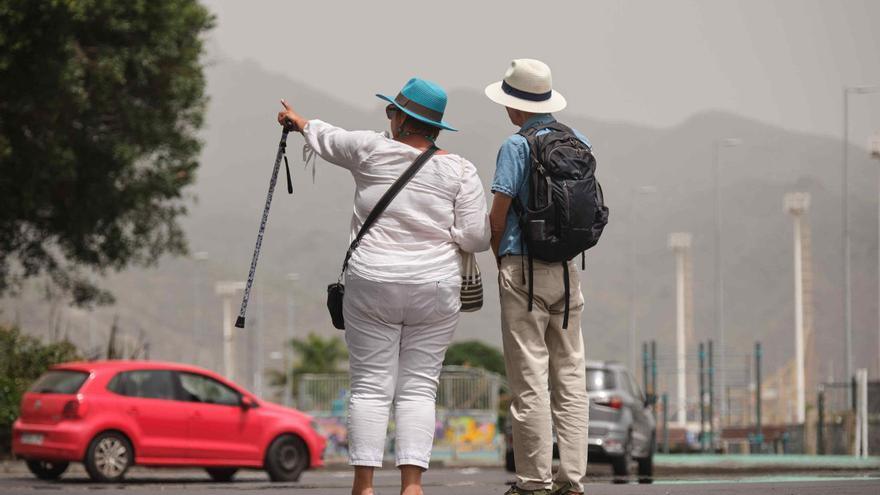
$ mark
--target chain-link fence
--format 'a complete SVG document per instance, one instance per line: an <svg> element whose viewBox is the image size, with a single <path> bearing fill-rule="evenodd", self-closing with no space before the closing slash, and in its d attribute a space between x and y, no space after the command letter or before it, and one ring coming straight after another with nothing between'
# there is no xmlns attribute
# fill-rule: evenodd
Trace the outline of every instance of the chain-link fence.
<svg viewBox="0 0 880 495"><path fill-rule="evenodd" d="M439 382L437 398L437 410L432 460L450 463L460 461L491 464L500 462L503 451L503 440L497 425L499 390L502 384L502 378L496 374L480 369L455 366L443 367ZM324 458L329 462L343 462L348 454L347 419L347 404L350 391L348 374L307 374L299 376L297 396L297 407L315 418L319 431L329 440ZM394 426L392 417L386 441L386 459L394 459Z"/></svg>

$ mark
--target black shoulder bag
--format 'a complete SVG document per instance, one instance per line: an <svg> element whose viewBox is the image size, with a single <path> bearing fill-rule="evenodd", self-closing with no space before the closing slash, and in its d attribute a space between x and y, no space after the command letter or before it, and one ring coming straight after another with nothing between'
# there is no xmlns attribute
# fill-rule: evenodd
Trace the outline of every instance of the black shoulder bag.
<svg viewBox="0 0 880 495"><path fill-rule="evenodd" d="M343 313L343 303L345 288L341 281L353 253L366 233L391 202L419 170L439 148L432 144L408 167L379 200L364 222L355 238L350 245L346 254L338 281L328 286L327 305L334 327L341 330L345 329Z"/></svg>

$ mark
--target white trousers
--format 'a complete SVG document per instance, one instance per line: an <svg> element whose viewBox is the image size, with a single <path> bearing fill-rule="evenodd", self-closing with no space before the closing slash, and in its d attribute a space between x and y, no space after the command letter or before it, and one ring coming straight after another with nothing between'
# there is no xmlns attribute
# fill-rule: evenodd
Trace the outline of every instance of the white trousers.
<svg viewBox="0 0 880 495"><path fill-rule="evenodd" d="M402 284L370 281L348 273L344 300L345 336L349 353L351 387L348 424L349 460L351 465L381 467L390 412L393 404L396 428L395 449L397 466L412 465L428 469L435 428L435 399L442 363L458 322L460 305L460 277L420 284Z"/></svg>

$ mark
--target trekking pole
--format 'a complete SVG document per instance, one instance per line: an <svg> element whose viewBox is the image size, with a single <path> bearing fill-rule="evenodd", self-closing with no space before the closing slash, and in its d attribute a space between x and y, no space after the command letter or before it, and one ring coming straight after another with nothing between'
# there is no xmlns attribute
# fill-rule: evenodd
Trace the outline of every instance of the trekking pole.
<svg viewBox="0 0 880 495"><path fill-rule="evenodd" d="M286 120L284 124L269 185L267 196L259 228L253 255L249 270L248 276L238 317L235 323L235 327L244 329L246 312L262 242L279 170L282 159L286 160L286 143L288 135L290 131L296 130L296 127L291 120ZM292 186L288 170L288 191L292 192Z"/></svg>

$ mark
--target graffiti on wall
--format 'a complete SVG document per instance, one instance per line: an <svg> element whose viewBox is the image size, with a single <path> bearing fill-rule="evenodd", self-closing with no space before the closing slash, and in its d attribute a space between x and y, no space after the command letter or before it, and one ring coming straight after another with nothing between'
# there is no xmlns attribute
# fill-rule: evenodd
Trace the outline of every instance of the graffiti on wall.
<svg viewBox="0 0 880 495"><path fill-rule="evenodd" d="M348 442L346 417L344 416L330 414L328 415L317 412L312 413L318 432L326 438L327 442L324 454L324 458L329 462L340 461L347 459L348 455Z"/></svg>
<svg viewBox="0 0 880 495"><path fill-rule="evenodd" d="M489 412L459 412L442 410L437 412L432 460L439 461L464 460L492 462L500 461L503 448L502 439L497 430L497 417ZM347 417L338 411L324 412L311 412L317 425L318 431L328 439L324 458L329 462L344 462L348 457ZM385 459L390 461L394 460L394 421L390 420L386 443Z"/></svg>
<svg viewBox="0 0 880 495"><path fill-rule="evenodd" d="M445 366L441 374L438 389L434 444L432 460L444 462L462 460L470 462L499 463L503 457L503 438L497 428L498 392L501 380L499 376L485 370L453 366ZM324 458L329 462L345 462L349 452L347 429L347 406L349 394L349 377L345 374L307 374L302 376L297 401L299 407L314 417L319 431L329 442ZM393 461L395 449L395 431L392 413L386 440L385 459Z"/></svg>
<svg viewBox="0 0 880 495"><path fill-rule="evenodd" d="M499 462L503 451L502 437L498 434L497 417L493 412L438 411L437 428L435 432L434 450L432 457L437 460L450 461L460 460L483 461L490 463Z"/></svg>

